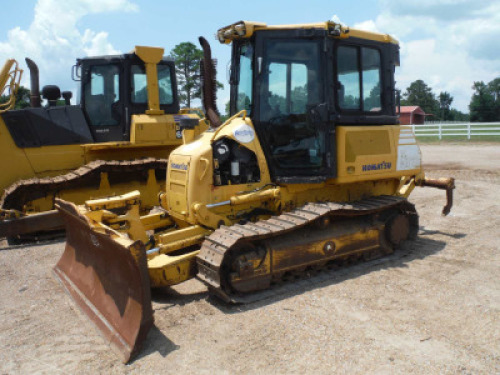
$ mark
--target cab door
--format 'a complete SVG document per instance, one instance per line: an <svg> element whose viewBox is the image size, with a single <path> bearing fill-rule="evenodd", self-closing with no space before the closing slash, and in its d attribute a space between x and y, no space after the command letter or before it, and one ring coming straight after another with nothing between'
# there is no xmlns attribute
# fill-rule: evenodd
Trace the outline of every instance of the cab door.
<svg viewBox="0 0 500 375"><path fill-rule="evenodd" d="M119 141L127 141L125 128L126 120L124 113L124 101L121 97L122 73L122 65L105 63L107 64L96 64L88 66L84 72L83 81L84 87L82 100L82 104L89 122L89 127L94 139L96 142Z"/></svg>
<svg viewBox="0 0 500 375"><path fill-rule="evenodd" d="M326 68L325 35L318 30L319 35L311 35L311 30L295 31L292 38L288 31L267 31L256 34L256 45L254 77L255 112L252 117L261 141L272 175L277 182L292 183L309 183L320 182L336 175L335 160L335 135L333 122L329 122L329 113L327 101Z"/></svg>

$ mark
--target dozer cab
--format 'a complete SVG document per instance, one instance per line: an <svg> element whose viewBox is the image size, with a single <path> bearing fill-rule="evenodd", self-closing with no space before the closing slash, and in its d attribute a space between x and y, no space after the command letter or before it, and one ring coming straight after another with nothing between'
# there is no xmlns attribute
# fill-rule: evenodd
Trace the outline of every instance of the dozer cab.
<svg viewBox="0 0 500 375"><path fill-rule="evenodd" d="M179 124L180 118L191 120L197 134L209 128L201 114L189 109L179 110L174 60L163 57L164 48L137 46L132 53L120 55L80 58L73 68L72 77L79 82L79 105L70 105L72 93L68 91L62 93L62 103L60 89L52 84L42 88L42 95L48 102L42 108L39 87L38 68L32 60L26 59L31 75L31 108L12 110L21 72L14 60L8 60L0 75L2 87L10 88L10 98L0 116L0 164L2 172L0 176L1 207L0 216L0 237L8 237L10 241L40 238L40 234L51 235L47 231L64 227L62 221L54 207L54 198L59 197L80 204L90 197L97 197L124 193L134 186L140 190L147 206L151 207L158 204L157 194L164 189L167 160L171 150L183 143Z"/></svg>
<svg viewBox="0 0 500 375"><path fill-rule="evenodd" d="M230 118L221 125L215 106L214 71L208 43L200 37L204 53L202 68L204 107L212 127L196 137L191 129L181 121L185 143L171 153L168 164L166 190L161 197L162 209L140 216L142 195L136 191L122 196L88 201L80 206L60 200L56 202L67 223L67 242L65 251L54 272L76 302L127 361L137 352L153 322L150 288L171 286L197 276L213 294L230 303L245 303L270 294L284 280L348 261L375 258L392 252L405 240L414 238L418 231L418 216L414 206L406 199L416 186L434 186L447 191L448 201L443 213L450 212L453 179L432 180L425 178L422 168L420 151L410 126L399 126L395 108L394 69L399 63L399 45L391 36L351 29L331 22L304 25L274 26L251 22L239 22L217 31L220 43L232 44Z"/></svg>

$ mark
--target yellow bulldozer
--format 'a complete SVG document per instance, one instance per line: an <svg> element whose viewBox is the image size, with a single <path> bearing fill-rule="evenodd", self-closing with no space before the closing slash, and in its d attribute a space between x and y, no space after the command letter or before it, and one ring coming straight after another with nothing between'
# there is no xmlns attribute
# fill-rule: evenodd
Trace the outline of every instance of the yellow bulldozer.
<svg viewBox="0 0 500 375"><path fill-rule="evenodd" d="M0 72L0 90L9 98L0 109L0 193L0 237L7 237L11 243L23 239L36 239L64 226L62 220L54 208L54 198L58 197L80 204L90 197L98 197L124 193L132 188L137 188L143 193L145 208L158 205L157 193L165 189L165 176L168 156L173 149L182 144L182 134L179 128L180 119L190 121L198 135L209 127L200 114L188 109L180 110L176 81L174 61L163 57L164 48L137 46L133 52L120 55L80 58L73 68L73 79L79 82L80 105L70 105L72 93L68 91L62 92L63 104L60 89L53 85L43 86L42 95L49 105L41 107L38 68L32 60L26 59L31 75L31 107L14 111L15 97L22 72L15 60L9 59Z"/></svg>
<svg viewBox="0 0 500 375"><path fill-rule="evenodd" d="M180 121L184 142L169 157L165 190L161 197L161 206L145 215L140 214L145 195L137 191L118 196L88 201L80 207L59 199L56 204L67 224L67 242L65 251L55 268L56 275L75 300L126 362L138 351L153 323L150 288L168 287L196 277L204 283L210 292L228 303L243 303L261 298L286 279L348 261L374 258L393 252L403 241L416 237L419 228L417 211L407 198L416 186L431 186L446 190L448 201L442 213L447 214L452 206L453 179L430 180L424 176L419 148L411 128L398 123L393 70L399 63L399 43L390 36L353 29L332 22L298 25L271 26L261 23L242 21L218 30L217 36L221 43L232 44L230 118L221 124L215 107L214 68L208 43L200 37L204 53L202 68L204 108L212 128L197 136L189 123Z"/></svg>

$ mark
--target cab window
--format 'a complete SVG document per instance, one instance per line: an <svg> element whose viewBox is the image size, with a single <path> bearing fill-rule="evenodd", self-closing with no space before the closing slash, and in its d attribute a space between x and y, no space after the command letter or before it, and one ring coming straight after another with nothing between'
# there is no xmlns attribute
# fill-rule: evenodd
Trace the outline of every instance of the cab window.
<svg viewBox="0 0 500 375"><path fill-rule="evenodd" d="M353 46L340 46L337 50L337 90L338 104L341 110L350 110L368 112L377 112L381 110L381 64L380 51L374 48Z"/></svg>
<svg viewBox="0 0 500 375"><path fill-rule="evenodd" d="M132 85L132 97L131 99L133 103L144 104L148 103L147 80L145 68L143 65L132 65L131 71L132 77L131 81ZM158 81L160 105L168 105L173 104L173 93L170 66L159 64L157 67Z"/></svg>
<svg viewBox="0 0 500 375"><path fill-rule="evenodd" d="M120 100L119 73L120 68L116 65L96 65L90 67L90 83L85 86L85 107L91 123L94 126L104 126L117 125L120 119L113 115L113 107Z"/></svg>

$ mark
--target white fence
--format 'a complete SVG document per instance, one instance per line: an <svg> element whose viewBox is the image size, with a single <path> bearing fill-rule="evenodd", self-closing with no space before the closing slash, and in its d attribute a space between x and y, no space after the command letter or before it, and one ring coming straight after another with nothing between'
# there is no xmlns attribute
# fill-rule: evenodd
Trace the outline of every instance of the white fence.
<svg viewBox="0 0 500 375"><path fill-rule="evenodd" d="M465 137L469 140L475 136L500 136L500 122L488 123L465 123L437 123L421 125L411 125L417 137L438 137L440 141L443 137L452 136L461 136Z"/></svg>

